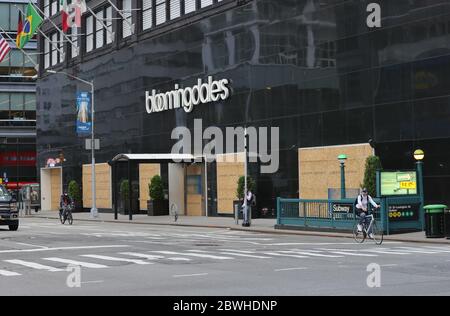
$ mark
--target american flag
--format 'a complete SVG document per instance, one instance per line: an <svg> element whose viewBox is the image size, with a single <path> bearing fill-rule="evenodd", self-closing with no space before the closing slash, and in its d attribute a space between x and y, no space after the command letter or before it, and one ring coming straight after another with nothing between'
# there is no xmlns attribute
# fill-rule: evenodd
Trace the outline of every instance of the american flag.
<svg viewBox="0 0 450 316"><path fill-rule="evenodd" d="M1 34L0 35L0 63L1 63L11 49L10 46L7 41L3 38Z"/></svg>

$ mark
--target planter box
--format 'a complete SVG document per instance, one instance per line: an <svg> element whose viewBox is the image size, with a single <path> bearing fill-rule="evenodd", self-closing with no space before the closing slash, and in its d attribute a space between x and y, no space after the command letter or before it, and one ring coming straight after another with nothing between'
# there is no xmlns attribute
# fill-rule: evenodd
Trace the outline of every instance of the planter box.
<svg viewBox="0 0 450 316"><path fill-rule="evenodd" d="M147 209L148 207L147 215L150 216L162 216L169 215L169 202L168 200L164 200L156 201L149 200L148 202L147 200Z"/></svg>

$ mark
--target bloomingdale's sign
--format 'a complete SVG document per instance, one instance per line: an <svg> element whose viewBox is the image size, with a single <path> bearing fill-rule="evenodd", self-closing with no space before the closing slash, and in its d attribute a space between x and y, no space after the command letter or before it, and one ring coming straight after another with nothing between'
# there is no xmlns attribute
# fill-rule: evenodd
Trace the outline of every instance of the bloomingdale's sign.
<svg viewBox="0 0 450 316"><path fill-rule="evenodd" d="M152 92L146 91L146 110L148 114L175 109L182 107L186 113L191 113L195 105L206 104L212 102L216 102L220 100L225 100L229 98L231 94L230 81L225 79L214 81L210 75L207 82L203 83L202 79L198 78L198 83L195 87L180 88L179 84L175 84L175 89L172 91L157 94L156 90L152 90Z"/></svg>

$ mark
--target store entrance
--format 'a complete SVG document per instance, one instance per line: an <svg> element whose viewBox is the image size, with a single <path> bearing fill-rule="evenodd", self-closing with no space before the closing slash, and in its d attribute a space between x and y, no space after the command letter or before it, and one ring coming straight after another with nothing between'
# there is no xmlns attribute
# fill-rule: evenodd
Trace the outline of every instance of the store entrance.
<svg viewBox="0 0 450 316"><path fill-rule="evenodd" d="M123 154L117 156L110 162L112 166L113 200L113 210L116 214L122 213L123 205L128 205L131 211L126 213L132 217L133 214L143 214L147 213L151 216L162 215L172 215L176 212L179 215L192 216L205 216L207 208L205 183L206 179L206 168L204 162L189 155L159 154ZM149 189L149 185L152 178L156 175L160 175L164 186L164 194L166 210L162 214L160 210L155 211L155 205L159 203L150 202ZM131 189L130 194L126 195L128 202L124 200L123 190L126 185L128 188L128 183L131 183Z"/></svg>
<svg viewBox="0 0 450 316"><path fill-rule="evenodd" d="M41 209L44 211L59 211L59 206L60 198L63 193L62 174L62 167L55 167L51 168L43 168L40 170L41 188Z"/></svg>

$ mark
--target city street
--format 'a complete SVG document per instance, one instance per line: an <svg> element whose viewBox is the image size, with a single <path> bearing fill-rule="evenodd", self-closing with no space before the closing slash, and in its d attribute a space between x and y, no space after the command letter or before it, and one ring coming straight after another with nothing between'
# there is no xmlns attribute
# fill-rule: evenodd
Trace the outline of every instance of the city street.
<svg viewBox="0 0 450 316"><path fill-rule="evenodd" d="M265 295L450 295L450 246L414 243L386 242L380 247L369 241L361 245L347 238L313 237L254 233L221 229L95 222L94 223L75 221L73 226L61 225L57 220L27 218L22 220L19 232L11 232L2 227L0 231L0 295L193 295L197 296L214 295L222 296ZM370 288L366 282L370 274L367 270L369 264L377 264L381 269L381 283L379 288ZM81 267L81 287L70 287L67 282L74 270L67 270L69 264Z"/></svg>

